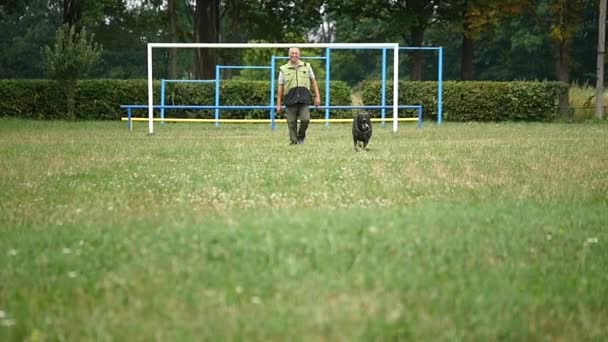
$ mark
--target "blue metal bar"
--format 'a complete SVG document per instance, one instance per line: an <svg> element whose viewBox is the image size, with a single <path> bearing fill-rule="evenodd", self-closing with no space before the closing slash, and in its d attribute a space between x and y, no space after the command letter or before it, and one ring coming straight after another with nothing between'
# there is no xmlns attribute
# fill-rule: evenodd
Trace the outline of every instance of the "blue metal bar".
<svg viewBox="0 0 608 342"><path fill-rule="evenodd" d="M422 106L419 106L418 111L418 128L422 128L422 124L423 108Z"/></svg>
<svg viewBox="0 0 608 342"><path fill-rule="evenodd" d="M271 89L270 94L269 103L271 107L273 106L274 102L273 96L274 97L272 89L274 86L274 65L272 65L269 67L270 71L270 77L271 83L270 87ZM273 129L272 125L273 119L273 112L272 108L269 111L269 118L271 122L271 130Z"/></svg>
<svg viewBox="0 0 608 342"><path fill-rule="evenodd" d="M271 130L274 131L276 126L275 123L275 101L274 103L275 97L275 78L276 70L275 72L276 57L272 55L271 60L271 69L270 102L270 106L271 106L270 110Z"/></svg>
<svg viewBox="0 0 608 342"><path fill-rule="evenodd" d="M326 48L325 63L325 105L329 107L330 101L330 69L331 57L330 53L331 49L330 48ZM329 108L325 108L325 117L326 121L325 125L329 127L329 122L330 112Z"/></svg>
<svg viewBox="0 0 608 342"><path fill-rule="evenodd" d="M443 47L399 47L399 50L438 50L438 66L437 93L438 91L437 100L437 123L440 125L442 122L442 112L443 104L442 106L443 80Z"/></svg>
<svg viewBox="0 0 608 342"><path fill-rule="evenodd" d="M208 80L163 80L167 83L212 83L217 81L214 79L210 79Z"/></svg>
<svg viewBox="0 0 608 342"><path fill-rule="evenodd" d="M160 101L162 106L166 105L165 104L165 80L163 79L161 79L161 96ZM160 114L161 119L164 119L164 110L166 109L162 108L161 107ZM161 121L161 124L164 124L164 121Z"/></svg>
<svg viewBox="0 0 608 342"><path fill-rule="evenodd" d="M215 121L216 119L215 126L218 127L219 125L219 116L220 86L220 81L221 79L220 74L221 70L219 65L216 65L216 74L215 95Z"/></svg>
<svg viewBox="0 0 608 342"><path fill-rule="evenodd" d="M337 46L333 46L332 49L337 50L335 49L346 50L380 50L386 48L384 47L351 47ZM392 47L388 47L388 49L393 49Z"/></svg>
<svg viewBox="0 0 608 342"><path fill-rule="evenodd" d="M399 50L437 50L442 49L442 47L399 47Z"/></svg>
<svg viewBox="0 0 608 342"><path fill-rule="evenodd" d="M153 109L160 109L164 107L166 109L270 109L274 106L264 105L222 105L218 106L210 105L168 105L162 106L154 104ZM332 109L371 109L392 108L392 105L387 105L383 106L379 105L364 105L358 106L344 105L322 106L315 107L311 104L310 108L325 109L327 108ZM121 105L120 108L127 109L147 109L149 105ZM398 105L397 107L401 109L417 109L421 107L421 105Z"/></svg>
<svg viewBox="0 0 608 342"><path fill-rule="evenodd" d="M324 59L327 57L321 56L301 56L300 59ZM273 58L278 59L290 59L290 57L286 56L272 56Z"/></svg>
<svg viewBox="0 0 608 342"><path fill-rule="evenodd" d="M438 114L437 123L440 125L442 122L442 111L443 105L442 107L443 79L443 49L444 48L440 47L438 53L438 91L437 116Z"/></svg>
<svg viewBox="0 0 608 342"><path fill-rule="evenodd" d="M393 106L391 105L360 105L362 106L354 105L335 105L331 106L321 106L315 107L318 109L330 108L331 109L374 109L389 108L393 108ZM420 105L398 105L397 108L404 109L417 109L422 106ZM310 106L311 108L316 108L314 107L314 106Z"/></svg>
<svg viewBox="0 0 608 342"><path fill-rule="evenodd" d="M219 65L219 68L222 69L269 69L272 67L270 66L250 66L232 65Z"/></svg>
<svg viewBox="0 0 608 342"><path fill-rule="evenodd" d="M381 105L384 106L386 105L386 70L387 52L386 48L382 48L382 73L381 94ZM382 120L381 122L384 127L385 123L386 109L382 108L381 112L381 116Z"/></svg>

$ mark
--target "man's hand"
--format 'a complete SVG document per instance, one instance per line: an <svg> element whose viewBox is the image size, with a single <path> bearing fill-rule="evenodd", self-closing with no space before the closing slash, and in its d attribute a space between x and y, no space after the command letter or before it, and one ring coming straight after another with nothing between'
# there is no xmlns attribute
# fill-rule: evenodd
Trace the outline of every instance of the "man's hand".
<svg viewBox="0 0 608 342"><path fill-rule="evenodd" d="M279 104L277 104L276 109L276 113L279 114L280 114L282 110L282 106Z"/></svg>
<svg viewBox="0 0 608 342"><path fill-rule="evenodd" d="M318 107L320 104L321 103L320 96L317 95L316 97L315 95L314 102L315 107Z"/></svg>

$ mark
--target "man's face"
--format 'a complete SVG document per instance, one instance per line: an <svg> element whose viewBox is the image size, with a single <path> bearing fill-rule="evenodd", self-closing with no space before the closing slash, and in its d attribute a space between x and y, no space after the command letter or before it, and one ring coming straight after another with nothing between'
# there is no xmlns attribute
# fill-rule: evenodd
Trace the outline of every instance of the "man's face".
<svg viewBox="0 0 608 342"><path fill-rule="evenodd" d="M300 56L300 52L299 49L295 48L293 48L289 50L289 54L290 60L294 64L298 62Z"/></svg>

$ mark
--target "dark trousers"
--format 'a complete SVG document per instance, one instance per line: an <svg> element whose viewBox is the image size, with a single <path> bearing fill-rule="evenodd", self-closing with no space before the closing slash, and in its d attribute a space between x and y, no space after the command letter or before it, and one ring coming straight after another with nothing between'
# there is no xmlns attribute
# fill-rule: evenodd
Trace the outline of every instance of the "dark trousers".
<svg viewBox="0 0 608 342"><path fill-rule="evenodd" d="M310 113L308 104L294 104L286 107L286 115L289 132L290 141L294 144L305 140L306 135L306 131L308 127L310 119ZM298 128L298 120L300 120L300 124Z"/></svg>

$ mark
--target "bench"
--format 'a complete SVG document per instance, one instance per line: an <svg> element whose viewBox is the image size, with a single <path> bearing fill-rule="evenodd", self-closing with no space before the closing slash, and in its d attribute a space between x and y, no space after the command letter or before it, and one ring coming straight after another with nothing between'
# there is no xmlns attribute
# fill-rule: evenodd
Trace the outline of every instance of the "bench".
<svg viewBox="0 0 608 342"><path fill-rule="evenodd" d="M224 105L220 106L210 105L154 105L152 109L191 109L195 110L208 109L212 109L216 110L214 119L192 119L164 118L164 114L159 118L154 118L153 121L168 122L202 122L215 123L217 127L221 123L271 123L273 130L275 121L286 121L284 120L274 120L274 111L275 107L266 105L240 106L234 106ZM219 110L222 109L227 110L242 109L258 109L271 111L271 119L219 119ZM127 113L127 117L121 119L127 122L127 128L132 132L132 121L148 121L150 118L132 118L133 110L139 109L147 110L149 105L133 104L131 105L121 105L121 109L126 109ZM422 128L422 123L423 109L421 105L398 105L399 109L416 109L418 113L418 118L398 118L397 121L417 121L418 128ZM319 107L310 106L311 109L388 109L393 107L389 105L385 106L341 106L338 105L334 106L317 106ZM329 119L311 119L311 122L323 122L327 124L330 122L352 122L352 119ZM371 120L377 122L393 121L393 118L375 118Z"/></svg>

